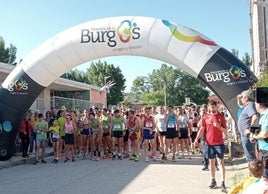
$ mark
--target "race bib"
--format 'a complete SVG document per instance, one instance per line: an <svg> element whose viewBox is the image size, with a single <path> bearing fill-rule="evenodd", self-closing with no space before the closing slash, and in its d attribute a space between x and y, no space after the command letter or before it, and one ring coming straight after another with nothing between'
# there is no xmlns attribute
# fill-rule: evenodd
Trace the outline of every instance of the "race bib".
<svg viewBox="0 0 268 194"><path fill-rule="evenodd" d="M152 122L146 122L145 125L145 127L151 128L152 126Z"/></svg>
<svg viewBox="0 0 268 194"><path fill-rule="evenodd" d="M108 129L109 126L105 124L103 126L104 129Z"/></svg>
<svg viewBox="0 0 268 194"><path fill-rule="evenodd" d="M198 127L193 127L192 130L193 132L197 132L198 131Z"/></svg>
<svg viewBox="0 0 268 194"><path fill-rule="evenodd" d="M115 125L114 123L114 129L121 129L121 125L116 123Z"/></svg>
<svg viewBox="0 0 268 194"><path fill-rule="evenodd" d="M58 139L59 138L59 134L55 133L53 133L52 136L52 138Z"/></svg>
<svg viewBox="0 0 268 194"><path fill-rule="evenodd" d="M168 123L167 127L170 128L175 128L175 124L172 122L168 122Z"/></svg>

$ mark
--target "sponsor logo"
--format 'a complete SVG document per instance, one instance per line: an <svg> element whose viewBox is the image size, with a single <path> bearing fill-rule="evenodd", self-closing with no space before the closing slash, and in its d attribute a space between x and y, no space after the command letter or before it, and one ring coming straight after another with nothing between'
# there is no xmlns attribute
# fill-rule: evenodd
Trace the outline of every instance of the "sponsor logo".
<svg viewBox="0 0 268 194"><path fill-rule="evenodd" d="M17 78L15 81L9 84L8 89L12 94L20 94L24 95L29 93L24 92L28 90L28 83L22 78Z"/></svg>
<svg viewBox="0 0 268 194"><path fill-rule="evenodd" d="M222 81L226 83L230 83L236 80L238 81L238 80L242 78L246 78L246 75L245 70L233 64L229 70L222 70L214 71L206 73L204 73L204 76L207 82L213 82Z"/></svg>
<svg viewBox="0 0 268 194"><path fill-rule="evenodd" d="M13 128L11 122L9 121L5 121L1 124L0 122L0 132L1 134L3 130L6 132L10 132L12 129Z"/></svg>
<svg viewBox="0 0 268 194"><path fill-rule="evenodd" d="M116 27L109 27L111 26L106 27L102 27L96 28L94 27L90 29L82 29L81 32L81 38L80 43L105 43L110 47L116 47L118 38L122 43L126 43L130 41L131 40L139 39L140 37L140 29L137 25L136 23L132 22L129 20L124 20Z"/></svg>

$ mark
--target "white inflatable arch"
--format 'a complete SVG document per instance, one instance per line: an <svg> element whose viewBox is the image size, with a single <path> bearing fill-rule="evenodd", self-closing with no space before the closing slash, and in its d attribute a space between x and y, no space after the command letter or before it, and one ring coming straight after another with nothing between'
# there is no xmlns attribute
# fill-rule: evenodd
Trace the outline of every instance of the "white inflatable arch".
<svg viewBox="0 0 268 194"><path fill-rule="evenodd" d="M12 156L15 138L19 124L25 113L42 90L48 86L64 73L73 68L88 61L108 56L124 55L143 56L160 60L174 65L192 75L205 84L221 99L234 117L236 116L236 95L242 91L247 89L257 81L256 77L252 73L240 60L208 38L192 29L179 25L167 20L145 17L126 16L120 17L105 18L87 22L71 28L58 34L46 41L28 55L9 75L3 83L0 89L0 160L4 160L8 159Z"/></svg>

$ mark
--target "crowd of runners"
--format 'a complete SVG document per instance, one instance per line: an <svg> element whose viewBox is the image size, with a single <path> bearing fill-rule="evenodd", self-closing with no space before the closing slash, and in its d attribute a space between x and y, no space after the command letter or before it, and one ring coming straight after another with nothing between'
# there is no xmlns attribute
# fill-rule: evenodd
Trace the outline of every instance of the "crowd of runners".
<svg viewBox="0 0 268 194"><path fill-rule="evenodd" d="M102 159L129 159L137 162L141 160L148 162L151 160L165 162L168 160L168 152L171 156L171 161L176 162L177 159L191 159L192 154L202 153L202 148L201 144L195 145L194 142L199 129L198 123L203 114L206 113L206 105L198 106L194 105L173 107L174 106L163 107L165 106L153 107L146 106L137 110L133 110L126 107L123 103L119 108L111 110L94 108L88 110L84 110L80 113L63 109L55 113L54 109L47 111L45 115L37 112L32 113L30 110L21 123L18 137L21 143L19 149L22 153L22 157L27 157L35 151L36 159L34 165L40 162L45 163L45 150L46 146L53 146L54 154L54 163L71 161L75 161L76 158L87 159L98 161ZM204 163L204 171L207 167Z"/></svg>

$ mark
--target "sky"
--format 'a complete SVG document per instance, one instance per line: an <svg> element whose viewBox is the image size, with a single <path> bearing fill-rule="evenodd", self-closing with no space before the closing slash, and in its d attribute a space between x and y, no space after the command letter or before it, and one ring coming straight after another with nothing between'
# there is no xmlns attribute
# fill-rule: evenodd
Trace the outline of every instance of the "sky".
<svg viewBox="0 0 268 194"><path fill-rule="evenodd" d="M5 41L7 48L12 43L17 49L17 62L27 56L33 50L46 40L63 31L76 25L89 21L101 18L120 16L143 16L168 20L174 23L182 25L195 30L208 37L221 46L230 51L234 49L238 50L240 59L247 52L251 55L251 50L249 30L250 26L249 5L249 0L167 0L163 1L157 0L137 0L133 1L125 0L97 0L33 0L0 0L1 13L0 26L0 35ZM123 74L126 79L126 92L129 92L131 86L134 79L138 76L147 76L155 69L159 69L165 62L150 58L130 56L113 56L102 58L97 60L105 61L109 64L113 64L121 69ZM77 67L80 71L87 69L92 61L90 61Z"/></svg>

